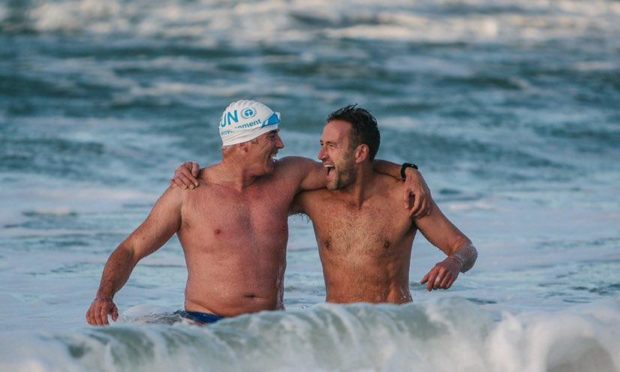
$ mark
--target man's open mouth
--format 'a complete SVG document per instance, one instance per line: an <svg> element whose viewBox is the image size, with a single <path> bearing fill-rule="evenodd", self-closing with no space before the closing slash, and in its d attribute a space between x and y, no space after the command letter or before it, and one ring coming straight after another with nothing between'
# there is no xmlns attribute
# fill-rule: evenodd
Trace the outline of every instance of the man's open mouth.
<svg viewBox="0 0 620 372"><path fill-rule="evenodd" d="M326 170L328 175L330 175L333 170L335 170L335 166L333 165L324 165L324 166Z"/></svg>

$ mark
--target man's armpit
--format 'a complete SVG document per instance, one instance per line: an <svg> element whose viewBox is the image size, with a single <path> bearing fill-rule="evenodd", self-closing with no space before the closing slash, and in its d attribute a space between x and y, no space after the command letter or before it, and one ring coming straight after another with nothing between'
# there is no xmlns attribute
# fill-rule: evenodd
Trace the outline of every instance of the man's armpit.
<svg viewBox="0 0 620 372"><path fill-rule="evenodd" d="M305 192L301 192L296 195L291 204L289 208L289 213L288 211L289 216L299 214L305 214L304 202L306 198L304 196Z"/></svg>

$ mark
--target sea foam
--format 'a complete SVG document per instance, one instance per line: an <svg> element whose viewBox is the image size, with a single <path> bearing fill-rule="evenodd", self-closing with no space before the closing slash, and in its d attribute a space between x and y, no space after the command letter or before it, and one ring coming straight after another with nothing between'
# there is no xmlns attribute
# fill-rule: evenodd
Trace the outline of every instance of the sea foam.
<svg viewBox="0 0 620 372"><path fill-rule="evenodd" d="M181 324L171 325L142 325L127 323L105 328L88 328L70 332L31 336L18 342L3 340L0 367L23 372L37 366L42 370L169 370L173 368L217 370L273 371L343 371L347 370L392 371L412 370L419 371L483 371L594 371L612 372L620 370L620 299L568 309L556 313L496 314L486 311L467 301L453 298L422 305L319 305L309 309L281 312L266 312L229 319L203 328Z"/></svg>
<svg viewBox="0 0 620 372"><path fill-rule="evenodd" d="M484 1L433 2L429 1L411 2L392 1L379 5L372 1L318 1L309 6L303 2L290 2L285 4L272 0L256 1L251 4L240 3L232 7L226 2L201 1L195 2L172 1L166 2L124 1L63 0L59 1L36 1L27 12L31 27L40 32L111 34L128 34L153 37L193 39L207 45L224 42L240 46L262 42L270 45L294 40L309 41L321 36L334 38L413 41L438 43L503 42L543 41L596 33L616 33L619 27L615 21L620 13L620 5L606 1L593 1L586 4L578 1L549 2L545 1L509 1L488 3ZM324 25L322 29L310 30L317 25Z"/></svg>

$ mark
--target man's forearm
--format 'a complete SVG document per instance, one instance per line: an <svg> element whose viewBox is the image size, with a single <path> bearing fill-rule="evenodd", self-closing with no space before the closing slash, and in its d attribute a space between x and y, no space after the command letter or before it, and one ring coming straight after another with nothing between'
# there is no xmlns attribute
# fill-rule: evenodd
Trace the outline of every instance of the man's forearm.
<svg viewBox="0 0 620 372"><path fill-rule="evenodd" d="M477 251L471 242L464 245L451 255L449 257L459 262L461 266L460 271L464 273L473 267L476 261L477 257Z"/></svg>
<svg viewBox="0 0 620 372"><path fill-rule="evenodd" d="M112 299L115 294L127 281L136 263L132 253L126 249L119 248L115 250L109 258L104 268L99 288L95 297L105 299Z"/></svg>
<svg viewBox="0 0 620 372"><path fill-rule="evenodd" d="M390 176L394 178L401 179L400 169L402 165L393 163L388 161L378 159L373 161L373 168L376 172Z"/></svg>

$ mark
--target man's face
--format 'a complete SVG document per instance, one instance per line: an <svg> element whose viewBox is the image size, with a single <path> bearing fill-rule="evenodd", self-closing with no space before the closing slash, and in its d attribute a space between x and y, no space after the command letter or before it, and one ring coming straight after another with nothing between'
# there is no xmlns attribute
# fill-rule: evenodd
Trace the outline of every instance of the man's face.
<svg viewBox="0 0 620 372"><path fill-rule="evenodd" d="M251 148L255 166L256 164L257 173L262 174L269 174L273 172L275 165L275 160L274 158L277 154L279 149L285 148L283 142L279 136L278 131L280 131L276 129L261 135L252 141Z"/></svg>
<svg viewBox="0 0 620 372"><path fill-rule="evenodd" d="M350 135L352 130L351 124L345 121L335 120L327 123L324 128L320 141L321 149L318 154L318 159L322 161L327 173L327 188L330 190L337 190L352 184L355 179L354 154L354 150L351 145L351 140Z"/></svg>

